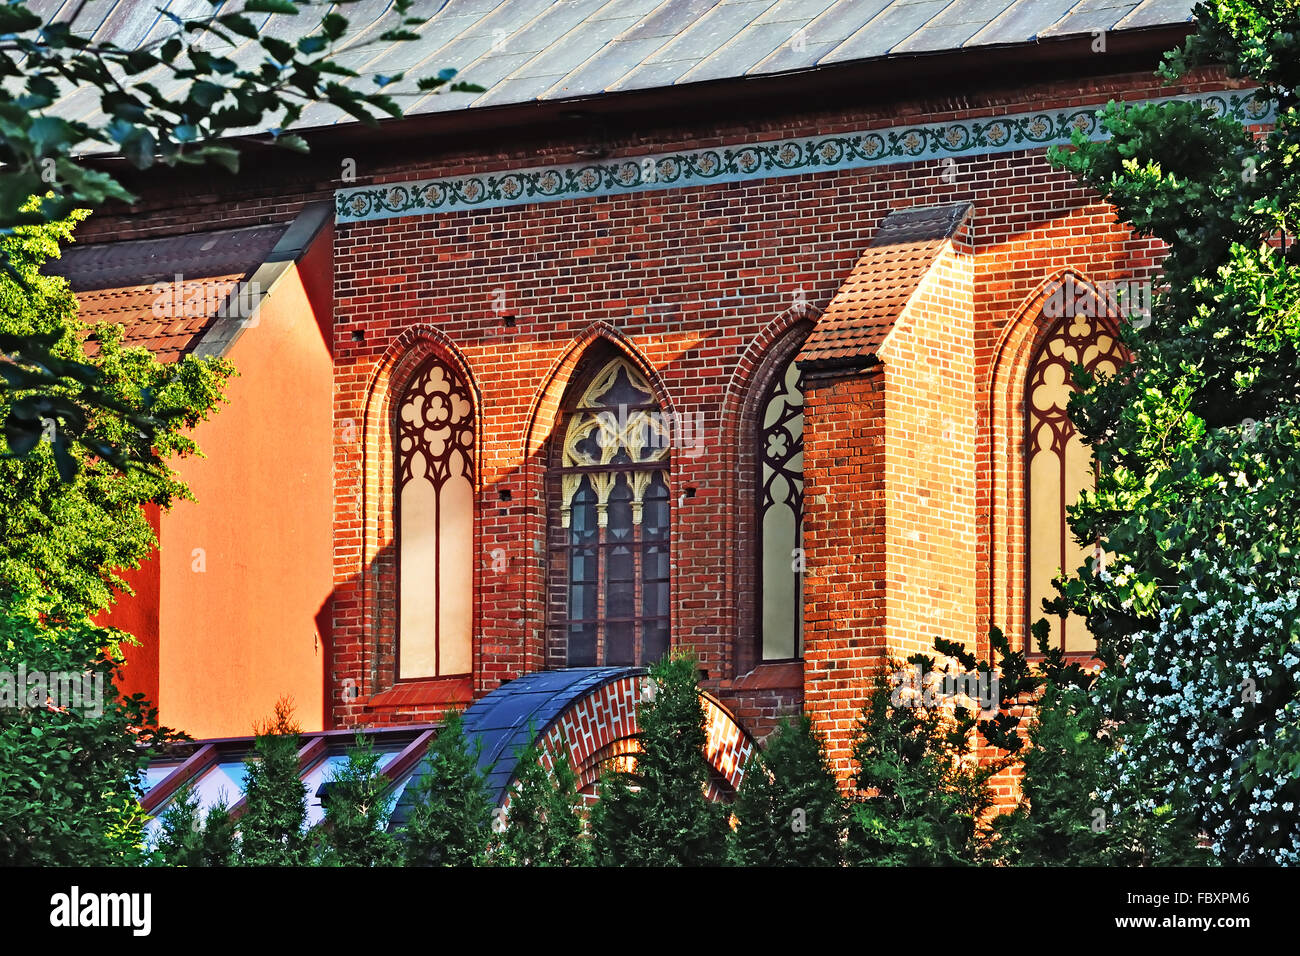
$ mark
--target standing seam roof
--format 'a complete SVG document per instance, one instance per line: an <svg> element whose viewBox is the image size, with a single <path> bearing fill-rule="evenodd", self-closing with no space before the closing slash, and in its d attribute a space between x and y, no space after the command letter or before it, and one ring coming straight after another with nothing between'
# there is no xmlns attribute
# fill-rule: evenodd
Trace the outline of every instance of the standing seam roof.
<svg viewBox="0 0 1300 956"><path fill-rule="evenodd" d="M1041 40L1187 23L1191 18L1192 0L417 0L411 14L429 18L414 41L391 43L377 38L400 23L391 0L360 0L339 7L353 27L332 54L362 75L351 82L373 91L375 76L409 71L406 78L384 88L402 104L406 115L593 96L611 92L670 87L711 80L776 74L856 61L1034 42ZM131 49L156 40L174 27L162 11L136 0L102 0L94 4L33 0L33 8L53 20L63 20L77 10L76 32ZM262 33L292 40L314 30L325 10L316 7L294 16L249 14ZM423 93L415 81L445 68L458 69L457 80L485 86L481 93ZM69 90L53 109L67 118L90 119L99 111L94 90ZM318 103L303 111L302 128L356 122L350 115ZM258 63L259 47L247 40L232 49L214 40L206 45L248 67ZM164 12L190 20L211 9L206 0L163 0ZM138 78L158 83L164 95L177 93L180 85L160 73Z"/></svg>

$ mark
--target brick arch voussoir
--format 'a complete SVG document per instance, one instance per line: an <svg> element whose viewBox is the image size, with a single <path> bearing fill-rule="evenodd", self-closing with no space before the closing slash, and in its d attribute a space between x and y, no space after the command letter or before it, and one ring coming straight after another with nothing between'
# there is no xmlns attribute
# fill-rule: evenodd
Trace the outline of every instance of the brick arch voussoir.
<svg viewBox="0 0 1300 956"><path fill-rule="evenodd" d="M811 305L800 308L792 306L774 317L753 339L740 357L724 390L719 423L718 445L723 451L723 468L731 480L726 483L731 495L726 510L725 539L733 544L728 554L727 586L730 590L727 603L734 609L732 638L726 644L725 671L737 677L748 663L739 642L751 627L755 608L745 598L747 563L753 560L753 541L745 534L751 513L742 470L754 457L747 436L759 411L756 403L786 359L800 347L797 331L802 324L810 334L822 312Z"/></svg>
<svg viewBox="0 0 1300 956"><path fill-rule="evenodd" d="M570 763L577 777L579 790L586 795L591 796L602 772L613 760L637 753L639 726L637 713L644 677L627 676L605 684L573 702L540 733L543 763L549 766L562 757L567 746ZM757 746L753 738L738 720L710 694L700 692L705 711L706 755L712 771L711 798L728 799L738 791L747 765Z"/></svg>
<svg viewBox="0 0 1300 956"><path fill-rule="evenodd" d="M806 322L810 333L821 313L816 308L809 306L804 309L790 307L774 318L755 336L738 361L724 391L720 423L722 440L726 447L733 448L747 410L756 392L760 391L775 367L774 350L778 348L795 327Z"/></svg>
<svg viewBox="0 0 1300 956"><path fill-rule="evenodd" d="M1041 321L1047 301L1069 282L1095 291L1096 285L1085 273L1073 268L1064 268L1048 276L1023 300L1002 332L994 351L994 359L990 367L989 393L991 401L996 402L1015 395L1017 386L1023 387L1028 362L1038 346L1050 332L1056 321Z"/></svg>
<svg viewBox="0 0 1300 956"><path fill-rule="evenodd" d="M1057 324L1058 318L1044 315L1047 301L1068 283L1096 293L1097 283L1081 269L1065 267L1047 276L1021 301L999 337L988 373L988 413L991 430L992 479L989 539L989 625L1000 627L1015 647L1026 639L1020 606L1024 603L1025 542L1024 537L1024 394L1031 361Z"/></svg>
<svg viewBox="0 0 1300 956"><path fill-rule="evenodd" d="M639 348L625 335L606 322L596 320L574 337L544 376L531 405L523 432L520 473L522 478L524 500L535 504L539 510L530 520L529 536L544 547L547 517L545 509L545 449L561 415L563 399L577 367L583 356L600 341L608 342L637 367L654 391L664 413L674 415L674 401L657 370ZM525 656L539 664L545 659L546 611L540 603L530 614L526 623L524 642ZM524 567L524 587L526 595L540 594L545 587L546 571L543 557L534 556Z"/></svg>
<svg viewBox="0 0 1300 956"><path fill-rule="evenodd" d="M482 428L482 401L480 389L467 358L444 332L430 325L417 325L405 330L390 343L371 375L367 390L365 419L368 432L380 428L386 428L397 400L407 382L422 363L433 355L437 355L449 363L469 386L474 406L474 421Z"/></svg>

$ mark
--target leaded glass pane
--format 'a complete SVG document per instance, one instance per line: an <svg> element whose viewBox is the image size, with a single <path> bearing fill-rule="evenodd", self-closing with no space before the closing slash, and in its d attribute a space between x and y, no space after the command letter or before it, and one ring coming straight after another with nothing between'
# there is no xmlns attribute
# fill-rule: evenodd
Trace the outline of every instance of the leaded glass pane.
<svg viewBox="0 0 1300 956"><path fill-rule="evenodd" d="M551 626L564 626L568 644L565 660L570 663L642 664L661 656L668 643L669 595L668 545L670 506L667 472L669 453L668 431L648 382L626 359L614 358L591 379L565 416L558 465L550 478L558 488L566 559L551 566L567 570L562 620L553 608Z"/></svg>
<svg viewBox="0 0 1300 956"><path fill-rule="evenodd" d="M1072 366L1080 364L1092 373L1113 374L1125 361L1124 353L1103 318L1081 315L1063 317L1045 340L1030 367L1026 391L1027 507L1029 524L1027 566L1027 617L1030 624L1043 615L1042 600L1058 596L1052 581L1063 569L1071 572L1082 566L1094 547L1077 544L1067 526L1067 509L1076 502L1082 491L1094 487L1091 455L1068 417L1068 400L1074 390ZM1054 622L1053 643L1068 653L1093 653L1096 645L1081 616L1069 615Z"/></svg>
<svg viewBox="0 0 1300 956"><path fill-rule="evenodd" d="M760 650L763 660L783 660L802 656L802 583L803 443L803 411L802 374L792 357L764 395L757 434L758 508L757 516Z"/></svg>
<svg viewBox="0 0 1300 956"><path fill-rule="evenodd" d="M472 668L474 476L473 472L474 418L469 388L449 365L437 357L428 360L415 374L402 397L397 414L397 529L399 622L397 647L398 679L405 679L469 673Z"/></svg>

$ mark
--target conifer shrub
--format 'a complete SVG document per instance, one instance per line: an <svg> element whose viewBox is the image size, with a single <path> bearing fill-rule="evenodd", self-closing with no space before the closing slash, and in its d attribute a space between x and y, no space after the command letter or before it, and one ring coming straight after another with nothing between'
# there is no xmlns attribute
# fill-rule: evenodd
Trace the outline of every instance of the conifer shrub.
<svg viewBox="0 0 1300 956"><path fill-rule="evenodd" d="M519 773L509 802L504 829L494 842L491 858L494 865L547 867L588 865L591 859L590 843L584 831L582 805L577 786L577 777L572 768L567 743L562 740L551 771L544 766L537 740L535 735L519 755Z"/></svg>
<svg viewBox="0 0 1300 956"><path fill-rule="evenodd" d="M705 713L697 689L697 661L692 654L675 653L650 667L650 698L638 704L639 748L630 771L615 768L605 773L599 786L599 800L591 815L595 863L605 866L707 866L725 863L727 838L726 808L707 799L709 768L705 754Z"/></svg>
<svg viewBox="0 0 1300 956"><path fill-rule="evenodd" d="M827 757L824 738L814 730L808 714L783 721L749 762L733 808L735 826L730 841L728 858L733 865L764 866L838 866L844 864L843 835L847 822L846 807Z"/></svg>
<svg viewBox="0 0 1300 956"><path fill-rule="evenodd" d="M1096 697L1102 676L1096 668L1087 669L1051 645L1049 620L1041 619L1030 628L1039 656L1031 662L1023 650L1013 649L999 629L990 630L989 641L996 663L979 659L954 642L937 639L934 647L947 661L941 673L997 674L998 684L992 715L956 705L946 709L924 706L891 706L899 697L891 691L887 705L880 696L872 702L894 726L880 738L908 737L908 746L893 748L895 771L875 752L876 774L896 777L900 801L930 778L949 781L904 828L918 847L933 848L933 863L956 863L951 848L962 845L961 859L1027 865L1164 865L1204 863L1208 860L1180 789L1167 779L1146 779L1117 773L1116 755L1123 745L1122 735ZM986 799L987 779L1004 768L1019 765L1021 800L1011 813L995 814ZM1001 753L974 769L972 745L982 739ZM943 814L943 803L955 799L959 812L949 826L936 828L926 821ZM910 660L935 673L935 660L919 654ZM876 846L863 860L871 861L881 848ZM860 801L854 815L861 815L868 802ZM905 802L918 807L915 794Z"/></svg>
<svg viewBox="0 0 1300 956"><path fill-rule="evenodd" d="M275 716L256 729L255 756L248 759L245 789L246 809L239 821L239 863L250 866L285 866L304 865L310 861L309 846L305 831L306 817L306 787L299 775L300 727L293 717L293 704L283 697L275 706Z"/></svg>
<svg viewBox="0 0 1300 956"><path fill-rule="evenodd" d="M1095 697L1101 675L1066 660L1060 648L1048 647L1048 621L1042 619L1031 628L1042 658L1025 685L1034 695L1023 729L1026 746L1019 752L1021 800L1013 811L995 819L992 857L1000 862L1023 865L1205 865L1213 860L1203 847L1182 789L1166 780L1142 778L1123 773L1115 759L1123 740ZM1010 651L1000 639L1004 665L1020 668L1024 663L1024 654Z"/></svg>
<svg viewBox="0 0 1300 956"><path fill-rule="evenodd" d="M476 866L485 862L493 834L494 808L484 774L478 767L481 744L471 748L466 737L461 714L452 710L429 745L424 773L413 783L414 805L401 835L406 864L413 866Z"/></svg>
<svg viewBox="0 0 1300 956"><path fill-rule="evenodd" d="M205 812L200 808L198 796L191 785L187 785L173 800L159 818L159 827L150 856L150 864L157 866L216 867L234 866L238 860L235 824L229 814L229 808L224 796Z"/></svg>
<svg viewBox="0 0 1300 956"><path fill-rule="evenodd" d="M362 734L358 734L344 764L331 774L322 797L324 818L317 830L317 863L328 866L398 866L403 859L397 838L386 831L395 798L388 794L392 782L380 769L381 755L374 750L373 743Z"/></svg>
<svg viewBox="0 0 1300 956"><path fill-rule="evenodd" d="M930 705L920 700L901 706L893 705L894 688L887 675L881 674L862 710L852 743L855 797L851 810L846 855L851 865L872 866L973 865L985 856L990 838L985 818L994 801L988 780L1000 768L993 764L980 764L976 759L972 716L966 711ZM917 654L908 660L933 670L933 660Z"/></svg>

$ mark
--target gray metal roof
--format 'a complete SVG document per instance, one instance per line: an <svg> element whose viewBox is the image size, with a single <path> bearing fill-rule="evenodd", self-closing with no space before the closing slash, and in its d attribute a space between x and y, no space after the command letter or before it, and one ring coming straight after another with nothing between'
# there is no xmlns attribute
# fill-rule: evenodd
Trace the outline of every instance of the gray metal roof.
<svg viewBox="0 0 1300 956"><path fill-rule="evenodd" d="M709 80L764 75L879 58L1033 42L1037 40L1189 22L1193 0L415 0L413 14L429 18L417 40L393 44L377 38L399 24L390 0L359 0L338 7L353 27L334 50L336 59L360 73L363 87L374 90L373 77L409 70L407 79L387 87L409 115L487 106L570 99L604 93L686 85ZM206 0L31 0L32 9L52 19L74 16L77 32L131 49L154 41L175 29L157 8L183 18L196 18L212 8ZM318 7L297 16L250 14L263 33L293 40L313 30L326 8ZM459 70L458 79L485 87L482 93L419 93L415 81L450 66ZM85 89L68 93L55 108L64 116L89 119L97 112L98 96ZM326 105L306 109L301 127L316 127L351 122L351 118ZM233 56L253 64L258 47L246 41ZM168 93L164 76L148 78Z"/></svg>

